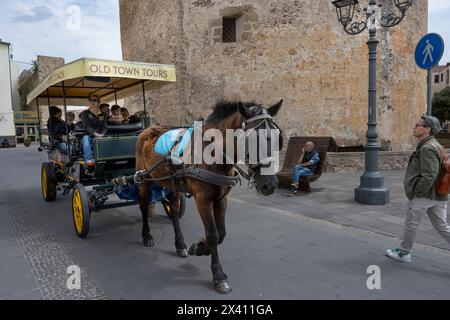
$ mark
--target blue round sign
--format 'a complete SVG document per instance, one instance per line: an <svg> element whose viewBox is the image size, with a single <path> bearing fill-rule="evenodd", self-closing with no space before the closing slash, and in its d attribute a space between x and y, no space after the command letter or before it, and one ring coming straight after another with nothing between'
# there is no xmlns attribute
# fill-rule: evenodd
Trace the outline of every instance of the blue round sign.
<svg viewBox="0 0 450 320"><path fill-rule="evenodd" d="M420 68L425 69L430 69L437 64L438 64L442 57L444 52L444 42L442 38L439 34L433 33L429 33L422 38L419 42L416 47L415 54L415 59L416 63Z"/></svg>

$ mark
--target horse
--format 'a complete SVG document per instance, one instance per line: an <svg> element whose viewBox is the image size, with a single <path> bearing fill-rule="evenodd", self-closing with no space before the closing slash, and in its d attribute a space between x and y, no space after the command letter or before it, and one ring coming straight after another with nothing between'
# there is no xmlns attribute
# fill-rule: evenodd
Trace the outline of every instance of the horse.
<svg viewBox="0 0 450 320"><path fill-rule="evenodd" d="M224 294L229 293L232 289L228 282L228 278L223 270L219 259L218 246L223 242L226 235L225 220L225 214L227 207L227 197L232 187L231 185L223 186L216 185L190 177L180 177L176 183L173 179L158 180L158 184L162 187L172 191L167 198L170 209L170 216L175 234L175 244L177 256L184 257L191 255L202 256L211 254L211 268L213 276L213 285L216 291ZM218 129L226 138L225 129L244 129L245 134L249 130L259 128L258 133L265 130L278 130L282 147L282 136L279 128L272 119L278 112L282 105L283 100L268 108L252 102L219 102L204 123L203 132L209 129ZM163 157L155 152L154 147L158 139L168 128L149 127L139 135L136 148L136 171L143 171L148 170L149 180L161 178L173 171L176 165L170 162L164 161ZM250 165L246 157L247 174L233 163L213 164L195 164L196 167L220 176L229 178L237 175L236 171L250 179L258 192L266 196L273 194L279 182L274 172L269 175L261 174L261 170L269 164L258 157L256 164ZM205 238L192 245L188 252L180 225L179 213L181 192L194 198L199 213L205 230ZM148 197L150 182L146 180L139 185L139 205L142 216L142 239L144 246L151 247L155 245L150 230L148 221L149 211L149 201ZM258 139L265 139L269 145L270 136L258 134ZM212 141L202 141L202 150L209 145ZM190 145L189 150L193 151L194 146Z"/></svg>

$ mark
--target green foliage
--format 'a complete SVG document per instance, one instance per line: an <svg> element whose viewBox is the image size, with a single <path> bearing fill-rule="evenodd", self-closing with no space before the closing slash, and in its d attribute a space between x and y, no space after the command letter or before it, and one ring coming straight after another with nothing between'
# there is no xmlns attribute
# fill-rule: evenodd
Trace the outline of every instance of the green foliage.
<svg viewBox="0 0 450 320"><path fill-rule="evenodd" d="M450 87L446 87L446 88L442 90L438 93L434 95L432 102L432 114L436 117L442 122L446 120L450 120Z"/></svg>

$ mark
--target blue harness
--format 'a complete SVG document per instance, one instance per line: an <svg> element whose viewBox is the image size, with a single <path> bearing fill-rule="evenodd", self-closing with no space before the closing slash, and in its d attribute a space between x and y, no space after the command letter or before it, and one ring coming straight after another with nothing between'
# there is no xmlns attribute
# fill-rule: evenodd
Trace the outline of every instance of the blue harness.
<svg viewBox="0 0 450 320"><path fill-rule="evenodd" d="M154 148L155 152L163 156L170 156L171 154L180 158L186 148L190 143L192 135L193 128L181 128L177 129L170 130L166 132L158 138ZM175 146L176 150L172 150Z"/></svg>
<svg viewBox="0 0 450 320"><path fill-rule="evenodd" d="M117 185L114 187L114 191L119 198L123 200L134 201L139 202L138 185L134 184L130 185ZM149 202L153 204L154 203L159 202L163 200L167 200L167 196L171 193L167 190L158 185L157 183L152 182L150 183L149 198Z"/></svg>

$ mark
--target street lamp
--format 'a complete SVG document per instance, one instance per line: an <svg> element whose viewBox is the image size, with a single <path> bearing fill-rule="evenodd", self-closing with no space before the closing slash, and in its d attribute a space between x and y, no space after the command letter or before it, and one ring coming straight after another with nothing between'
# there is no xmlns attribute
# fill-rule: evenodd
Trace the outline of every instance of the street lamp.
<svg viewBox="0 0 450 320"><path fill-rule="evenodd" d="M369 88L368 111L368 119L367 142L365 146L365 171L360 178L360 183L359 187L355 189L355 200L360 203L372 205L382 205L389 202L389 190L384 187L384 180L379 171L379 151L380 147L377 142L376 117L376 63L377 47L379 42L376 38L377 23L383 27L392 27L398 25L404 18L407 10L412 6L414 0L391 0L399 13L391 12L379 18L380 8L379 0L369 0L368 8L362 9L366 13L365 18L360 21L353 21L355 12L361 12L358 0L337 0L332 2L336 9L338 19L347 34L354 35L361 34L367 27L369 30L369 39L367 43L369 48Z"/></svg>

